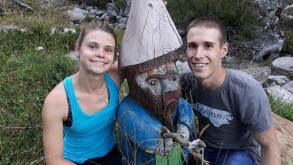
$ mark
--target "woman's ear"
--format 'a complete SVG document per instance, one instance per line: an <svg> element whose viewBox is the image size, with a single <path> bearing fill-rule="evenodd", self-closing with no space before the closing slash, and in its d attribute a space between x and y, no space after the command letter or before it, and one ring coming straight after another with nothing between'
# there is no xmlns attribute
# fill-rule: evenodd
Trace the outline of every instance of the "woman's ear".
<svg viewBox="0 0 293 165"><path fill-rule="evenodd" d="M80 48L78 44L75 44L75 51L77 55L78 60L80 57Z"/></svg>

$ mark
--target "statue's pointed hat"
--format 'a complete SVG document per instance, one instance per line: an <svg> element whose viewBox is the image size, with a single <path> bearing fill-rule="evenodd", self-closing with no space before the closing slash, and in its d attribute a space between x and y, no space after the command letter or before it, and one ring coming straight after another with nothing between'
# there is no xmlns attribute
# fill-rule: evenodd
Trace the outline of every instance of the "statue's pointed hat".
<svg viewBox="0 0 293 165"><path fill-rule="evenodd" d="M121 51L119 58L119 67L123 69L149 62L154 59L156 59L151 68L149 64L145 69L140 68L139 70L142 71L146 69L151 69L160 65L164 64L164 62L169 61L168 58L174 51L182 46L182 41L180 36L177 31L175 26L167 10L165 5L162 0L132 0L131 8L130 10L129 17L126 29L122 42Z"/></svg>

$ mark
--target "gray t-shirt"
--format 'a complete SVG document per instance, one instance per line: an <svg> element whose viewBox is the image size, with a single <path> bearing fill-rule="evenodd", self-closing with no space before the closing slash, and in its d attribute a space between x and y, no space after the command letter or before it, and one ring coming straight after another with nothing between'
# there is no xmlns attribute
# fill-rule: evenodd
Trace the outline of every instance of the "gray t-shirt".
<svg viewBox="0 0 293 165"><path fill-rule="evenodd" d="M196 80L191 73L186 73L181 77L182 83L182 93L183 97L189 100L192 104L199 121L199 128L200 132L208 123L210 125L204 132L201 138L208 146L216 148L231 149L246 149L250 151L260 159L260 147L252 136L252 133L262 132L272 127L272 116L269 102L266 94L258 82L248 75L246 73L234 70L227 69L227 74L221 87L212 91L204 90L199 87Z"/></svg>

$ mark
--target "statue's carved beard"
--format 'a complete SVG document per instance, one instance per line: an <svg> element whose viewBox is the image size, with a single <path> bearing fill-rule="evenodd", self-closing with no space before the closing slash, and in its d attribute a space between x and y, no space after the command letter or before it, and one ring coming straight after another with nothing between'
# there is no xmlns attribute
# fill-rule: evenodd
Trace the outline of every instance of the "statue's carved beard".
<svg viewBox="0 0 293 165"><path fill-rule="evenodd" d="M135 102L143 107L147 110L153 115L165 126L171 131L173 132L175 130L173 125L172 116L175 109L177 105L179 97L181 96L181 90L179 87L176 91L165 93L160 94L162 95L153 95L150 91L146 91L144 90L135 83L135 81L130 81L129 85L130 89L129 90L131 95Z"/></svg>

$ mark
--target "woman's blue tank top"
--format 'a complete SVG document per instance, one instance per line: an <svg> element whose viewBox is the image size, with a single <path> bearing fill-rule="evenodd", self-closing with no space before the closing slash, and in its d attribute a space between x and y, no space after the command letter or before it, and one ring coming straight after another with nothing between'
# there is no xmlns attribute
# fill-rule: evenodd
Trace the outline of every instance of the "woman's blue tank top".
<svg viewBox="0 0 293 165"><path fill-rule="evenodd" d="M108 90L109 96L109 102L107 106L102 110L94 114L86 114L81 108L78 102L72 86L72 77L67 77L64 82L65 89L68 95L72 113L72 118L73 122L71 127L62 126L65 134L64 141L64 150L63 157L74 162L78 163L82 163L87 160L93 158L105 156L113 147L116 143L116 139L114 131L114 120L116 115L119 102L119 91L115 83L107 73L104 73L104 78L106 82Z"/></svg>

